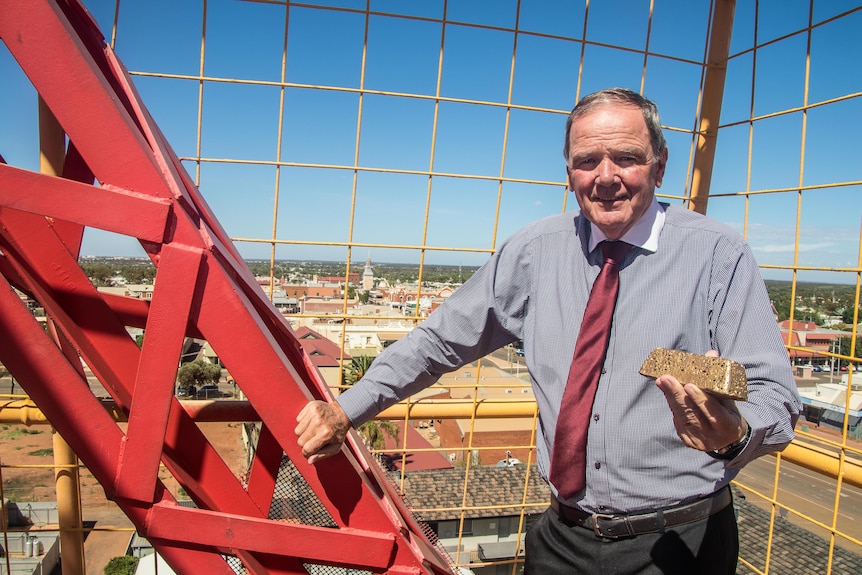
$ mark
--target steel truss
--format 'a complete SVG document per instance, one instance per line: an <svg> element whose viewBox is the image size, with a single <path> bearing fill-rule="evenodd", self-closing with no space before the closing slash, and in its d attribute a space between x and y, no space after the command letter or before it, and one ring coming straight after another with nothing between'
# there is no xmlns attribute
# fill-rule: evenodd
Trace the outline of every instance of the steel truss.
<svg viewBox="0 0 862 575"><path fill-rule="evenodd" d="M423 531L353 432L340 454L312 467L302 458L294 432L296 414L309 399L331 399L331 394L279 312L269 302L146 109L121 62L114 56L87 10L75 0L0 0L0 35L69 140L61 173L56 177L0 164L0 358L115 502L178 573L319 573L317 566L338 566L378 573L451 573L447 558L422 535ZM185 337L203 338L213 347L263 423L247 478L237 478L172 393ZM97 292L77 262L85 226L135 237L158 270L151 302ZM80 361L84 360L129 420L124 432L90 390ZM199 508L181 508L158 477L160 462L172 473ZM51 318L45 331L11 287L37 300ZM127 325L146 329L141 350L127 333ZM284 482L300 488L283 493Z"/></svg>

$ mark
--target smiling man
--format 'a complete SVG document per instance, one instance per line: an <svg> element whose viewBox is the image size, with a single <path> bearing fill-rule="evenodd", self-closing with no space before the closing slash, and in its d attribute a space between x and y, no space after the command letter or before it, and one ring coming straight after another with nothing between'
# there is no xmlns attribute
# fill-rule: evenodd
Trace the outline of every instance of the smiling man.
<svg viewBox="0 0 862 575"><path fill-rule="evenodd" d="M564 153L567 158L567 172L569 187L575 194L582 214L603 232L607 239L618 240L643 216L654 200L654 188L660 187L667 160L668 152L663 138L657 142L652 142L641 110L633 106L614 106L593 104L568 121L567 137Z"/></svg>
<svg viewBox="0 0 862 575"><path fill-rule="evenodd" d="M791 440L800 404L787 356L757 264L744 240L727 227L679 206L657 203L654 190L662 184L668 153L655 104L636 93L616 87L586 96L575 106L566 123L564 152L569 189L575 194L581 211L548 217L528 225L508 239L488 262L424 322L378 357L364 378L332 403L311 402L299 413L296 432L304 453L312 463L339 450L350 425L357 426L390 405L434 383L442 375L514 341L523 340L525 361L540 409L536 460L553 493L548 511L527 531L526 574L735 574L739 539L728 485L745 463L785 447ZM744 365L748 382L748 401L723 400L665 374L654 381L638 373L642 362L655 347L726 357Z"/></svg>

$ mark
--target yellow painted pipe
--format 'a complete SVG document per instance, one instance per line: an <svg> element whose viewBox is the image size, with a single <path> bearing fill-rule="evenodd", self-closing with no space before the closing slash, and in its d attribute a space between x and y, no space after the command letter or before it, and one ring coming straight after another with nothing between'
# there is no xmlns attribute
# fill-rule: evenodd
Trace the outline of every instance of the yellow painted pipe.
<svg viewBox="0 0 862 575"><path fill-rule="evenodd" d="M513 399L497 399L474 402L470 399L428 399L410 403L402 402L383 411L374 419L383 420L428 419L470 419L475 414L476 419L535 418L538 410L536 402ZM862 488L862 466L854 460L845 460L842 470L836 454L805 443L795 441L782 452L783 459L837 480L840 470L845 483ZM195 422L211 422L260 421L258 416L247 400L209 400L205 401L182 401L181 404ZM42 425L50 423L30 399L0 403L0 423L9 424ZM117 421L126 421L126 416L110 401L104 401L105 407Z"/></svg>
<svg viewBox="0 0 862 575"><path fill-rule="evenodd" d="M77 456L60 434L55 432L53 436L53 453L55 465L55 486L57 499L62 571L64 575L84 575L85 570L84 540L81 499L79 487L80 479Z"/></svg>
<svg viewBox="0 0 862 575"><path fill-rule="evenodd" d="M697 144L693 161L692 186L690 209L702 214L706 214L717 142L718 130L726 77L735 8L735 0L720 0L714 4L713 23L710 32L708 60L704 81L699 128L697 134Z"/></svg>
<svg viewBox="0 0 862 575"><path fill-rule="evenodd" d="M782 459L789 461L810 470L837 480L840 474L842 478L842 482L862 489L862 467L855 461L844 459L843 466L835 453L823 450L809 444L793 441L782 453Z"/></svg>
<svg viewBox="0 0 862 575"><path fill-rule="evenodd" d="M481 400L475 402L469 398L464 399L440 399L422 400L412 403L401 402L390 407L379 414L375 419L388 420L405 419L470 419L475 414L476 419L497 418L514 418L535 417L538 411L538 405L533 401L499 399Z"/></svg>
<svg viewBox="0 0 862 575"><path fill-rule="evenodd" d="M41 411L31 399L22 399L20 400L12 400L0 403L0 423L5 424L22 424L27 426L34 425L46 425L50 423Z"/></svg>
<svg viewBox="0 0 862 575"><path fill-rule="evenodd" d="M58 517L60 537L61 563L62 572L66 575L84 575L84 562L80 483L77 456L63 438L56 431L53 436L53 453L55 464L55 485L58 507ZM52 176L61 176L65 159L66 135L59 122L40 96L38 102L40 161L40 172Z"/></svg>

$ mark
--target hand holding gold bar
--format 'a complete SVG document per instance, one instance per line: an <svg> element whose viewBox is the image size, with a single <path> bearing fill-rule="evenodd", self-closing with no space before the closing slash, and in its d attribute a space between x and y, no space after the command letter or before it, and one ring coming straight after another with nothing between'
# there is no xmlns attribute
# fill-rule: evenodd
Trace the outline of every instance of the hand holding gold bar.
<svg viewBox="0 0 862 575"><path fill-rule="evenodd" d="M658 348L649 353L639 372L648 377L657 378L666 374L672 375L682 384L691 383L703 390L720 396L742 401L747 400L747 380L745 369L741 364L725 358L715 357L662 348Z"/></svg>

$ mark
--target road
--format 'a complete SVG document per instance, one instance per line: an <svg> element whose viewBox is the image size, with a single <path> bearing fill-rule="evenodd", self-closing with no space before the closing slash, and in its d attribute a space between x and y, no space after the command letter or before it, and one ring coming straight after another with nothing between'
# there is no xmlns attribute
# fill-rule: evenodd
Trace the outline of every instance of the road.
<svg viewBox="0 0 862 575"><path fill-rule="evenodd" d="M797 512L825 525L832 525L836 496L836 480L782 460L780 468L776 498L778 502L791 508L792 512L781 512L781 515L794 524L806 529L825 539L830 537L829 531L814 524L809 520L798 517ZM853 486L843 484L838 499L838 510L836 521L837 530L858 540L862 540L862 522L855 519L862 517L862 490ZM747 465L737 477L737 481L749 489L768 497L772 496L775 473L776 457L767 456L758 459ZM745 493L748 501L764 509L769 509L770 505L755 494ZM860 552L859 546L838 537L836 543L856 553Z"/></svg>

